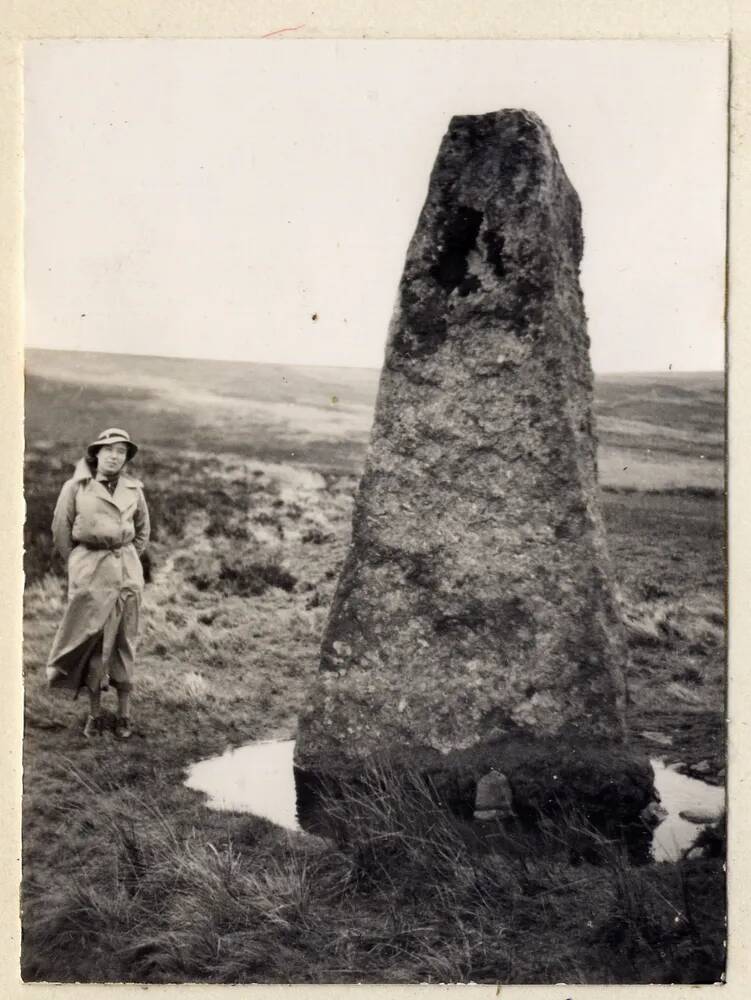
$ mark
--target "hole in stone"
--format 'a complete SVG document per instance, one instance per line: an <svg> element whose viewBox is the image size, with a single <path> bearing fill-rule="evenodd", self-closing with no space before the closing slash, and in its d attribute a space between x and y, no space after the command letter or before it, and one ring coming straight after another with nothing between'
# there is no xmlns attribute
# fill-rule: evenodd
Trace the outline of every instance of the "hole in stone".
<svg viewBox="0 0 751 1000"><path fill-rule="evenodd" d="M484 235L483 240L485 244L487 253L486 259L499 279L505 278L506 270L503 254L504 254L504 237L500 234L488 229Z"/></svg>
<svg viewBox="0 0 751 1000"><path fill-rule="evenodd" d="M431 276L449 293L459 286L469 278L468 257L475 246L482 222L483 213L468 206L459 205L444 227L441 237L443 248L436 262L430 269Z"/></svg>

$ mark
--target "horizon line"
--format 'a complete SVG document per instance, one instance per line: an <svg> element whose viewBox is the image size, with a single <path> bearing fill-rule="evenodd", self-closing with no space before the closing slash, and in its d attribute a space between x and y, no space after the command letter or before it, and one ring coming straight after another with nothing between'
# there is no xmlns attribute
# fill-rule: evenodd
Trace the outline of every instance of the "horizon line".
<svg viewBox="0 0 751 1000"><path fill-rule="evenodd" d="M242 364L275 367L306 368L322 368L380 372L383 366L369 365L337 364L279 361L262 361L236 358L157 354L143 354L121 351L100 351L69 347L63 348L41 347L27 344L24 348L24 355L30 351L92 355L108 357L121 357L151 359L170 361L203 362L223 364ZM647 369L593 370L593 375L602 377L633 375L726 374L726 367L714 368L699 368L693 369L672 367L667 369Z"/></svg>

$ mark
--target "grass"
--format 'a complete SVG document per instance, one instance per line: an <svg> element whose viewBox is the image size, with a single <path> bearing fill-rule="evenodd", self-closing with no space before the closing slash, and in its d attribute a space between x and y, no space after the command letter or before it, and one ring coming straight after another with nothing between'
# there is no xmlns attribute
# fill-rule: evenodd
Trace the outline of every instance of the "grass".
<svg viewBox="0 0 751 1000"><path fill-rule="evenodd" d="M376 774L334 804L339 834L331 841L284 831L252 815L212 812L182 784L187 764L253 740L291 736L317 667L318 645L346 547L362 443L315 438L291 460L281 424L260 448L258 426L238 403L233 430L219 416L199 433L172 385L178 380L235 399L249 375L226 367L212 380L198 362L147 372L150 382L130 394L118 387L124 364L140 372L140 360L88 358L67 442L52 450L54 423L71 410L72 361L48 356L28 401L25 676L23 970L28 980L182 982L699 982L720 978L724 959L724 884L722 837L711 858L641 868L630 865L618 846L599 839L597 866L552 846L595 836L573 815L546 832L552 849L535 853L511 830L492 831L498 849L490 851L474 829L437 807L430 789L414 776ZM689 475L686 455L674 450L659 466L676 480L667 492L629 480L609 484L602 497L611 555L629 628L632 741L653 751L643 732L656 731L672 738L671 759L708 760L716 776L724 765L724 526L722 482ZM155 523L131 742L118 744L109 731L96 746L84 745L79 735L86 707L45 688L43 665L64 604L64 580L50 553L48 520L58 489L91 426L110 423L112 401L119 419L147 441L158 426L165 443L138 456ZM698 378L654 390L695 426L714 417L716 380ZM606 388L612 415L653 390L634 380ZM363 405L374 383L337 373L340 398ZM294 387L325 406L326 379L302 372ZM157 408L161 398L175 405L164 421ZM195 413L215 413L200 397Z"/></svg>
<svg viewBox="0 0 751 1000"><path fill-rule="evenodd" d="M617 846L605 845L606 863L573 867L551 856L532 859L521 852L479 851L466 827L439 806L417 777L373 774L336 804L342 834L334 841L275 833L259 821L228 816L225 830L196 829L176 819L172 801L164 804L102 781L66 761L74 801L63 817L71 839L79 833L108 847L78 860L67 883L62 877L31 896L26 913L27 978L37 979L51 968L65 982L95 977L104 981L249 983L454 982L703 982L719 978L722 967L722 921L717 919L716 897L723 878L718 863L704 861L643 869L632 869Z"/></svg>

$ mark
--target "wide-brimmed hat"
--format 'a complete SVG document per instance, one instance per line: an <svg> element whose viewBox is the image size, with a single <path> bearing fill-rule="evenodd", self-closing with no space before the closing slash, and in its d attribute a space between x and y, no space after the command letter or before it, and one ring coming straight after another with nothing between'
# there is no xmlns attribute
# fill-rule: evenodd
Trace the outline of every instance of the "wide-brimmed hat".
<svg viewBox="0 0 751 1000"><path fill-rule="evenodd" d="M130 461L138 451L138 447L131 439L129 434L125 430L118 428L108 428L100 433L97 439L87 446L87 455L90 460L94 458L102 446L117 443L124 443L127 447L127 461Z"/></svg>

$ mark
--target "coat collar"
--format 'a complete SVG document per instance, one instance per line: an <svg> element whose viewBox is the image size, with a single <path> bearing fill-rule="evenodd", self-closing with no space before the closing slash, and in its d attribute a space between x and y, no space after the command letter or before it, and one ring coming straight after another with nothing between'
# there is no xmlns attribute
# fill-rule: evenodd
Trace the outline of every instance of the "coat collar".
<svg viewBox="0 0 751 1000"><path fill-rule="evenodd" d="M142 486L142 481L124 472L120 473L114 494L110 494L106 487L94 477L86 460L82 458L77 464L73 476L73 482L89 483L99 497L117 507L121 512L130 507L133 501L133 490Z"/></svg>
<svg viewBox="0 0 751 1000"><path fill-rule="evenodd" d="M81 458L76 464L72 478L74 482L78 482L92 478L92 473L88 464L84 458Z"/></svg>

